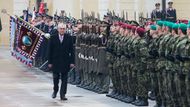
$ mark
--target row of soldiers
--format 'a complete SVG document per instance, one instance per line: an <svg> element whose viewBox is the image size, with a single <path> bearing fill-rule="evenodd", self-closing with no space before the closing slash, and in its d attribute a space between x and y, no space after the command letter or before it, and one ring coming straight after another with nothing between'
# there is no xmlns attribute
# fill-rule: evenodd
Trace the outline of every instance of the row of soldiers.
<svg viewBox="0 0 190 107"><path fill-rule="evenodd" d="M76 35L76 44L75 51L76 71L79 72L80 72L81 82L78 86L84 88L101 94L103 93L107 93L109 89L109 79L107 66L106 57L106 42L107 40L106 35L107 23L99 20L97 19L90 20L86 19L84 19L83 24L79 25L80 26L80 30Z"/></svg>
<svg viewBox="0 0 190 107"><path fill-rule="evenodd" d="M171 22L163 21L158 21L156 25L147 26L144 28L135 26L130 24L120 23L115 23L111 28L111 34L109 37L107 44L107 58L110 78L111 78L113 85L113 91L106 96L118 99L127 103L130 103L137 106L148 106L148 94L150 90L152 94L151 98L155 97L156 103L156 107L186 107L190 106L190 98L189 100L190 93L189 89L190 78L189 73L190 61L189 57L190 43L189 36L187 36L188 27L185 23L176 24Z"/></svg>
<svg viewBox="0 0 190 107"><path fill-rule="evenodd" d="M155 24L143 27L137 26L139 24L128 21L124 21L127 23L116 22L111 27L111 32L109 32L109 21L102 21L92 18L87 18L86 20L82 20L82 22L78 22L77 26L72 28L68 26L69 30L74 30L78 29L78 31L73 34L76 38L75 54L76 68L74 72L75 77L75 82L77 82L78 86L87 89L100 93L106 93L109 91L110 79L113 86L112 90L107 96L118 99L127 103L131 103L137 106L148 106L148 97L155 99L158 107L164 106L165 107L188 107L190 103L190 91L189 60L190 62L189 53L190 42L189 39L189 26L183 23L177 24L165 21L159 21ZM62 21L66 22L69 18L63 18ZM57 16L57 20L61 21L61 18ZM68 30L68 33L73 32ZM43 26L38 28L44 28ZM149 97L149 91L151 92ZM54 27L56 30L56 25Z"/></svg>
<svg viewBox="0 0 190 107"><path fill-rule="evenodd" d="M138 28L129 24L117 23L116 23L112 26L111 30L112 32L108 40L107 47L107 59L109 64L108 64L110 75L113 85L113 91L109 94L107 96L118 99L125 102L130 103L135 102L136 100L136 96L138 96L138 104L135 105L139 106L142 105L146 106L148 103L146 90L147 88L147 82L145 78L147 77L147 72L144 72L146 68L145 69L146 61L145 63L147 48L147 43L143 37L146 31L142 28ZM145 102L140 102L140 101L144 101ZM136 77L138 76L139 78Z"/></svg>

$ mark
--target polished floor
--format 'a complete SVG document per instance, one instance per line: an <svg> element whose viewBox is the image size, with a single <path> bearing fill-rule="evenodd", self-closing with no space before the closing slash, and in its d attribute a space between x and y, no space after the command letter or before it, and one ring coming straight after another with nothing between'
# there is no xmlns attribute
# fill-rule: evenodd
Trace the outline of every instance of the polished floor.
<svg viewBox="0 0 190 107"><path fill-rule="evenodd" d="M104 95L101 95L85 90L72 85L68 85L68 91L67 98L70 100L66 101L61 101L59 100L59 96L55 99L51 98L52 89L52 85L51 74L40 71L34 68L28 68L10 56L10 54L9 50L5 49L0 49L0 107L135 107L132 105L128 104L109 98ZM154 102L150 102L149 107L153 107Z"/></svg>

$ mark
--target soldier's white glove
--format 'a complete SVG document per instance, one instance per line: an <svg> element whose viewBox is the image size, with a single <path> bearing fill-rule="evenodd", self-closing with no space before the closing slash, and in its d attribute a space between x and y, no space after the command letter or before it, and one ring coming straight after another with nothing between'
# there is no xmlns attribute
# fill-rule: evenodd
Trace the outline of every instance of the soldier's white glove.
<svg viewBox="0 0 190 107"><path fill-rule="evenodd" d="M99 34L99 38L102 38L103 37L102 33L100 36Z"/></svg>
<svg viewBox="0 0 190 107"><path fill-rule="evenodd" d="M43 36L45 36L45 38L49 39L51 36L49 33L47 33Z"/></svg>

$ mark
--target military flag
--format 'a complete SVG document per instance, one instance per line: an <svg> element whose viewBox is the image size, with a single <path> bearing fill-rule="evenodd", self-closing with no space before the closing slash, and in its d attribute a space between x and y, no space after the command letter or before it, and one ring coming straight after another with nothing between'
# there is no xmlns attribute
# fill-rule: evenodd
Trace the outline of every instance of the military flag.
<svg viewBox="0 0 190 107"><path fill-rule="evenodd" d="M11 34L11 38L14 38L14 40L10 40L13 42L10 44L14 44L15 49L13 49L12 54L16 59L27 65L31 67L32 66L32 62L35 58L35 54L36 55L39 48L43 40L43 37L44 33L38 29L32 26L28 23L22 19L17 17L17 19L12 20L11 23L11 28L12 32ZM16 27L15 34L14 32L14 28L12 27Z"/></svg>

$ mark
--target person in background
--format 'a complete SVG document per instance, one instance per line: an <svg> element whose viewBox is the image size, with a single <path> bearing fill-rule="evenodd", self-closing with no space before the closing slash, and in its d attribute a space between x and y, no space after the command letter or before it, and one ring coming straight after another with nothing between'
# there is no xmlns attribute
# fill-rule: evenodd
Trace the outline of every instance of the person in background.
<svg viewBox="0 0 190 107"><path fill-rule="evenodd" d="M166 16L165 14L166 20L167 21L174 22L175 23L177 19L176 11L177 10L173 8L173 3L174 2L170 1L168 3L168 9L166 11Z"/></svg>
<svg viewBox="0 0 190 107"><path fill-rule="evenodd" d="M30 14L28 14L28 23L32 24L32 15Z"/></svg>
<svg viewBox="0 0 190 107"><path fill-rule="evenodd" d="M28 21L28 10L23 10L23 15L19 17L26 21Z"/></svg>
<svg viewBox="0 0 190 107"><path fill-rule="evenodd" d="M156 9L153 10L151 14L151 17L152 21L164 20L163 19L163 13L161 9L160 8L160 3L156 3L155 5Z"/></svg>

